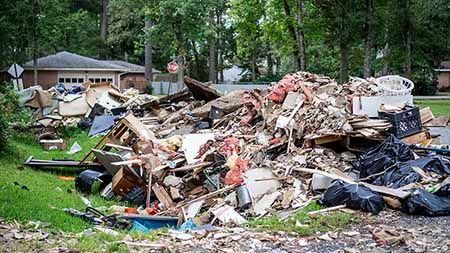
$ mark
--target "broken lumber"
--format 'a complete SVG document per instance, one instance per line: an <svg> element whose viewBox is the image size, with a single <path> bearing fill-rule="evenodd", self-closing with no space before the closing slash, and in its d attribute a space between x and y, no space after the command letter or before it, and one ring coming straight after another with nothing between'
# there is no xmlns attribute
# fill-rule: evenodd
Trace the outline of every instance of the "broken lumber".
<svg viewBox="0 0 450 253"><path fill-rule="evenodd" d="M232 189L233 189L237 186L235 185L232 185L225 187L216 191L212 192L209 193L187 202L178 204L177 207L178 208L184 207L201 200L205 200L213 197L220 194Z"/></svg>
<svg viewBox="0 0 450 253"><path fill-rule="evenodd" d="M190 165L182 166L182 167L169 170L169 172L176 172L187 171L194 170L194 169L206 167L213 164L213 162L201 162L199 163Z"/></svg>
<svg viewBox="0 0 450 253"><path fill-rule="evenodd" d="M327 213L327 212L339 210L344 208L347 206L344 204L342 205L340 205L327 208L315 211L307 212L308 216L314 216L318 214Z"/></svg>
<svg viewBox="0 0 450 253"><path fill-rule="evenodd" d="M203 100L207 102L218 98L222 96L214 89L208 86L201 82L191 78L185 75L184 80L185 84L191 92L193 96L196 100Z"/></svg>

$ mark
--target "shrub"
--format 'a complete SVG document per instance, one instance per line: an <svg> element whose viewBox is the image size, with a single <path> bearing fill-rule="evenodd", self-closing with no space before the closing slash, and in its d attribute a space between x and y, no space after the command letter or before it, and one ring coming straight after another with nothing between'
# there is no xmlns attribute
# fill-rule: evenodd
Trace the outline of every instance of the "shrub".
<svg viewBox="0 0 450 253"><path fill-rule="evenodd" d="M148 84L145 86L145 88L144 92L147 94L148 94L152 95L153 93L153 86Z"/></svg>
<svg viewBox="0 0 450 253"><path fill-rule="evenodd" d="M19 107L18 102L18 97L13 89L11 84L5 83L0 85L0 143L0 151L4 151L7 147L8 139L11 135L11 125L13 122L15 126L19 128L26 128L31 124L32 120L30 114L25 110Z"/></svg>
<svg viewBox="0 0 450 253"><path fill-rule="evenodd" d="M415 86L413 93L415 95L433 95L436 93L437 89L437 81L435 76L428 74L432 72L426 71L416 71L412 73L411 80L414 82Z"/></svg>

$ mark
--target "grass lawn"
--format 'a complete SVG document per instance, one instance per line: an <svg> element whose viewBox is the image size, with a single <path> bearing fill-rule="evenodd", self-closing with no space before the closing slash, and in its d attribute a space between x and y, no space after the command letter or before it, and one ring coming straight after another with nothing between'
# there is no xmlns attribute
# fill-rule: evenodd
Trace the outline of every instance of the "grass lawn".
<svg viewBox="0 0 450 253"><path fill-rule="evenodd" d="M64 181L58 178L58 175L75 175L73 170L62 169L58 171L42 171L30 168L22 165L25 160L31 155L37 159L67 158L79 160L100 138L88 138L87 133L75 132L68 139L67 149L69 149L75 140L82 146L82 151L73 155L66 154L66 151L44 151L31 134L18 134L11 138L9 151L0 155L0 217L10 220L15 219L22 222L33 221L49 222L51 224L50 228L61 230L68 232L80 232L91 225L78 218L71 217L62 211L63 208L75 208L79 210L84 210L86 205L81 201L80 195L75 189L75 185L74 181ZM114 203L103 199L98 195L93 195L88 197L95 206L109 206ZM21 185L25 185L29 190L22 189Z"/></svg>
<svg viewBox="0 0 450 253"><path fill-rule="evenodd" d="M415 99L414 104L418 105L420 108L429 107L432 111L435 117L436 116L450 116L450 100L416 100Z"/></svg>
<svg viewBox="0 0 450 253"><path fill-rule="evenodd" d="M253 219L248 222L248 225L263 231L279 231L294 232L300 235L310 235L315 233L328 231L331 229L339 229L344 227L352 221L352 218L350 214L339 212L333 212L327 216L322 215L312 218L308 216L308 212L322 209L322 207L315 202L313 202L282 222L276 215L269 217L257 219Z"/></svg>

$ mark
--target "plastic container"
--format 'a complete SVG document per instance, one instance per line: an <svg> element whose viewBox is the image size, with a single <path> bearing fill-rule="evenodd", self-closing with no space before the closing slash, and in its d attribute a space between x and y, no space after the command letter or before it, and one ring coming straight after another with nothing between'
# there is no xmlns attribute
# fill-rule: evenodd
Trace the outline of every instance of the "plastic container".
<svg viewBox="0 0 450 253"><path fill-rule="evenodd" d="M419 110L419 108L414 106L406 106L406 110L399 112L379 112L379 117L389 120L392 125L391 132L398 138L402 138L407 136L412 135L421 131L422 127Z"/></svg>
<svg viewBox="0 0 450 253"><path fill-rule="evenodd" d="M386 75L388 76L383 76L375 79L375 82L378 86L381 94L385 95L386 96L400 96L411 95L412 90L414 89L414 83L410 80L406 78L396 75Z"/></svg>

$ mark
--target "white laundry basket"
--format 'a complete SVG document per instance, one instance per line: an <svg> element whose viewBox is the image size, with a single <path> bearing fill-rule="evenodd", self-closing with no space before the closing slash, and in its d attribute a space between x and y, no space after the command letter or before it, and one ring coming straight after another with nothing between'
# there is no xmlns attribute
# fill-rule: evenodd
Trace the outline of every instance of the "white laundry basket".
<svg viewBox="0 0 450 253"><path fill-rule="evenodd" d="M389 75L387 76L381 76L383 77L376 78L375 83L376 82L380 90L380 93L386 96L400 96L411 95L412 91L414 88L414 83L410 80L406 78L396 75Z"/></svg>

